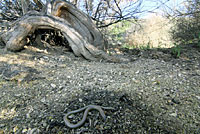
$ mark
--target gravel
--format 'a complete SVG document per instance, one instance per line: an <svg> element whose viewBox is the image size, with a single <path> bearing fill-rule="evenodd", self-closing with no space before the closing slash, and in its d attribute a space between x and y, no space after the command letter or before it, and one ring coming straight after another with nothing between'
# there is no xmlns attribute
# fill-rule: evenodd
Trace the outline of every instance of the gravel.
<svg viewBox="0 0 200 134"><path fill-rule="evenodd" d="M182 55L176 60L168 49L150 50L120 50L121 56L130 58L132 62L124 63L93 62L74 56L71 52L57 51L39 52L27 49L17 53L7 52L0 50L0 134L8 133L49 134L103 134L107 133L111 134L158 133L164 134L189 133L200 133L200 49L191 47L182 49ZM90 104L100 105L106 107L113 107L115 110L104 110L107 117L105 122L97 111L91 111L84 125L81 128L71 129L65 126L63 119L65 113L75 110ZM81 120L83 113L80 113L70 116L70 120L74 123Z"/></svg>

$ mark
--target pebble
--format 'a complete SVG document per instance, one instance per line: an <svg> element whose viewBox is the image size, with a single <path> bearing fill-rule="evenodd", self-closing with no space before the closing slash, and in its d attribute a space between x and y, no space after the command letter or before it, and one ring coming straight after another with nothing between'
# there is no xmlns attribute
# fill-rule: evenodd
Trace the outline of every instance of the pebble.
<svg viewBox="0 0 200 134"><path fill-rule="evenodd" d="M23 128L22 133L26 133L28 130L29 129L24 129Z"/></svg>
<svg viewBox="0 0 200 134"><path fill-rule="evenodd" d="M110 97L111 95L112 97L115 96L114 93L111 93Z"/></svg>
<svg viewBox="0 0 200 134"><path fill-rule="evenodd" d="M48 123L44 122L41 124L45 127L48 125L46 124Z"/></svg>
<svg viewBox="0 0 200 134"><path fill-rule="evenodd" d="M67 117L70 119L74 118L74 115L72 114Z"/></svg>
<svg viewBox="0 0 200 134"><path fill-rule="evenodd" d="M26 115L26 118L31 118L30 114L28 112Z"/></svg>
<svg viewBox="0 0 200 134"><path fill-rule="evenodd" d="M83 102L84 101L80 98L79 97L79 102Z"/></svg>
<svg viewBox="0 0 200 134"><path fill-rule="evenodd" d="M196 96L198 100L199 99L200 101L200 96Z"/></svg>
<svg viewBox="0 0 200 134"><path fill-rule="evenodd" d="M176 111L175 113L168 114L171 116L176 117L177 115Z"/></svg>
<svg viewBox="0 0 200 134"><path fill-rule="evenodd" d="M46 101L45 97L41 99L41 102L45 103Z"/></svg>
<svg viewBox="0 0 200 134"><path fill-rule="evenodd" d="M176 98L174 98L173 97L172 102L176 104L180 104L180 99Z"/></svg>
<svg viewBox="0 0 200 134"><path fill-rule="evenodd" d="M51 82L51 87L54 88L56 88L56 85L52 83Z"/></svg>

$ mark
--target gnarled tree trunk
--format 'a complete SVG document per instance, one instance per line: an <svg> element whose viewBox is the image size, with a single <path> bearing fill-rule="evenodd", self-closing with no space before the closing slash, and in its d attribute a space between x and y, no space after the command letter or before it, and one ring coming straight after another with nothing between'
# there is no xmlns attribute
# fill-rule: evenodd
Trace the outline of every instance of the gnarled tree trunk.
<svg viewBox="0 0 200 134"><path fill-rule="evenodd" d="M47 2L44 8L43 12L30 11L25 15L13 23L10 30L5 33L1 34L0 38L6 45L6 49L12 51L18 51L24 48L27 42L26 41L27 36L31 34L38 29L49 29L60 30L69 43L69 45L73 51L75 55L84 57L90 60L96 60L101 59L112 60L112 58L105 53L102 49L104 46L104 42L103 38L101 34L93 23L89 16L79 10L74 6L70 3L62 0L55 0L52 2Z"/></svg>

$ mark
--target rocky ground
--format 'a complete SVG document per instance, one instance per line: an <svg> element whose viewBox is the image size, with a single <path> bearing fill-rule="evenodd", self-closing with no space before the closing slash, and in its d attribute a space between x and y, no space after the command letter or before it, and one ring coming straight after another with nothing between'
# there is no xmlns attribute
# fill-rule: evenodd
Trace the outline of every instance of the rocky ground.
<svg viewBox="0 0 200 134"><path fill-rule="evenodd" d="M68 52L60 47L54 49L42 50L36 48L30 47L18 53L6 52L1 46L0 53L0 134L15 134L75 134L137 134L141 133L170 134L180 134L187 133L196 134L200 133L200 48L184 46L181 50L181 56L178 58L174 58L169 49L145 50L137 50L119 49L115 50L119 55L132 59L127 63L91 62L79 57L75 57L72 52ZM81 128L71 129L65 126L63 119L64 114L70 111L78 109L90 104L92 104L114 108L114 110L104 110L107 117L105 122L97 111L91 111L84 125ZM82 118L83 113L72 115L70 120L75 123Z"/></svg>

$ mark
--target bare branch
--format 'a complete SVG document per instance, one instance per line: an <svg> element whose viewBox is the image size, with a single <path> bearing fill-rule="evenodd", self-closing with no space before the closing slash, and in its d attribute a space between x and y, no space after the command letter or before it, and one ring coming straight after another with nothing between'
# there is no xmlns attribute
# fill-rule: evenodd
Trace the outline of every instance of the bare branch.
<svg viewBox="0 0 200 134"><path fill-rule="evenodd" d="M25 15L28 11L28 9L30 2L29 0L21 0L21 3L23 15Z"/></svg>
<svg viewBox="0 0 200 134"><path fill-rule="evenodd" d="M44 5L42 1L40 0L33 0L37 6L41 9L45 6Z"/></svg>

